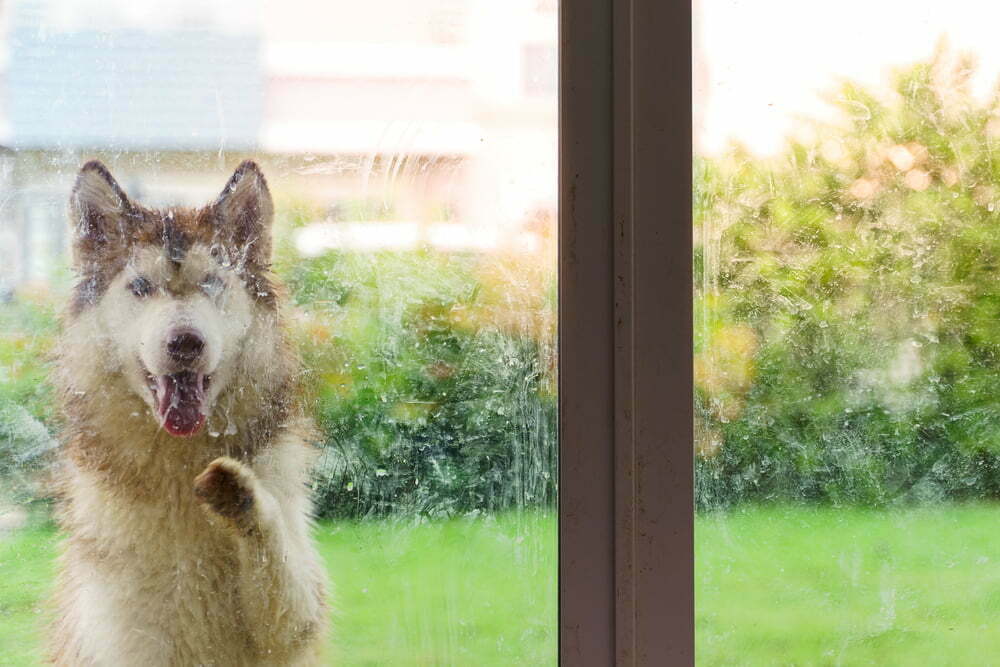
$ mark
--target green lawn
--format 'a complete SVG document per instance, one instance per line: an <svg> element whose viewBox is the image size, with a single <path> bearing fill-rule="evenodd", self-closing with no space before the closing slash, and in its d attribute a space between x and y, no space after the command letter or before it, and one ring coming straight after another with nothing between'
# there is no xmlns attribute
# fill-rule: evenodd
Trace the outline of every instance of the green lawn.
<svg viewBox="0 0 1000 667"><path fill-rule="evenodd" d="M418 523L400 522L322 523L316 534L335 586L333 656L337 665L554 665L556 661L556 524L554 516L538 514L508 514L497 517ZM39 626L43 619L42 602L51 581L57 535L50 526L37 526L0 540L0 665L39 665Z"/></svg>
<svg viewBox="0 0 1000 667"><path fill-rule="evenodd" d="M699 517L697 524L698 664L707 665L1000 665L1000 505L948 505L932 508L886 511L789 507L755 508ZM343 665L551 665L555 663L556 594L554 577L556 540L554 516L513 514L492 518L421 523L405 522L323 523L317 535L336 587L334 655ZM50 582L56 533L41 525L0 540L0 665L38 665L38 627L42 617L40 603Z"/></svg>
<svg viewBox="0 0 1000 667"><path fill-rule="evenodd" d="M696 525L697 656L699 665L1000 665L1000 505L979 504L893 511L793 508L756 508L700 517Z"/></svg>
<svg viewBox="0 0 1000 667"><path fill-rule="evenodd" d="M49 588L54 570L53 560L55 539L53 528L46 526L37 526L6 537L0 534L0 665L40 665L39 638L39 625L43 620L41 602Z"/></svg>

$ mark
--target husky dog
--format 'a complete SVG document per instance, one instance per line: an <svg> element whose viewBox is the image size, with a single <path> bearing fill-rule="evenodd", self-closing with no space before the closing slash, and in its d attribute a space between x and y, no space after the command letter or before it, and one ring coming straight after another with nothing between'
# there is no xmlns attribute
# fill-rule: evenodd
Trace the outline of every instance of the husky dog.
<svg viewBox="0 0 1000 667"><path fill-rule="evenodd" d="M304 481L312 458L313 428L299 401L297 360L282 332L278 287L269 271L273 206L266 182L255 162L242 162L216 201L199 210L150 210L129 199L102 163L94 161L82 166L70 199L74 264L80 279L66 314L55 373L65 425L65 439L58 471L59 521L66 534L56 591L56 618L51 629L50 658L56 665L131 667L180 666L319 665L327 611L323 568L309 536L311 506Z"/></svg>

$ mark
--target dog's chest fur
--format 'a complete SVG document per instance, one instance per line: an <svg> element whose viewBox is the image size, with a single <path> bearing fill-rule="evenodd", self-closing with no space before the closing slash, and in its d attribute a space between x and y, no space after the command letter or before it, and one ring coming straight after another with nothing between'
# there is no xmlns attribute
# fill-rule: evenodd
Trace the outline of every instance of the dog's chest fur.
<svg viewBox="0 0 1000 667"><path fill-rule="evenodd" d="M148 496L138 500L116 492L95 475L77 471L68 521L74 525L67 548L79 557L66 559L66 577L74 580L78 603L72 607L91 610L85 618L75 619L90 644L90 655L150 655L147 664L208 665L242 664L252 653L252 641L241 615L236 574L241 566L231 535L211 523L191 492L192 481L201 462L151 479Z"/></svg>

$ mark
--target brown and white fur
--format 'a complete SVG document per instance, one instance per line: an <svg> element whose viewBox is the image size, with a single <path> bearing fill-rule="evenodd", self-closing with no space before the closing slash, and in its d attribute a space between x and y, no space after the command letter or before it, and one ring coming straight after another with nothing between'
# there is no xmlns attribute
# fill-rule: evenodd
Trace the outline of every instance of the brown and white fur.
<svg viewBox="0 0 1000 667"><path fill-rule="evenodd" d="M242 163L216 201L199 210L150 210L130 200L100 162L89 162L79 173L70 201L75 269L81 278L64 322L55 377L66 427L59 472L60 522L66 534L55 597L56 617L50 632L50 658L56 665L116 667L286 665L318 665L327 615L323 569L310 537L310 502L305 482L312 457L313 428L299 401L297 362L282 332L278 288L269 272L273 207L265 179L254 162Z"/></svg>

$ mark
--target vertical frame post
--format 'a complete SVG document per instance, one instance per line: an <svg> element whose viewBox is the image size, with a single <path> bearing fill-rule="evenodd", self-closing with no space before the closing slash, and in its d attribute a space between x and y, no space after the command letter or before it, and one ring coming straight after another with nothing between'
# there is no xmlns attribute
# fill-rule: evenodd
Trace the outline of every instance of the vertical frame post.
<svg viewBox="0 0 1000 667"><path fill-rule="evenodd" d="M692 291L691 4L680 0L633 0L615 4L614 45L615 148L614 197L615 227L615 405L616 665L681 665L694 663L693 522L693 348Z"/></svg>
<svg viewBox="0 0 1000 667"><path fill-rule="evenodd" d="M562 0L560 8L559 191L559 358L560 449L559 522L560 659L562 665L613 665L615 650L614 511L614 312L612 210L613 111L612 96L612 0Z"/></svg>
<svg viewBox="0 0 1000 667"><path fill-rule="evenodd" d="M682 0L564 0L561 10L560 187L560 652L563 665L682 665L694 662L693 527L693 435L691 205L691 5Z"/></svg>

